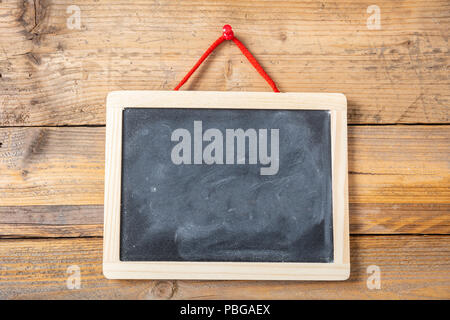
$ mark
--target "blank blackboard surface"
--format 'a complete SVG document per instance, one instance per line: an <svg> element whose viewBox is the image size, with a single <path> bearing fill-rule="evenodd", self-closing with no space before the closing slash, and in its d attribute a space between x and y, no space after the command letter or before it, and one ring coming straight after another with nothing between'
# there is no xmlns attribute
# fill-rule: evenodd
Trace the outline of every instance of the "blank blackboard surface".
<svg viewBox="0 0 450 320"><path fill-rule="evenodd" d="M122 130L122 172L120 214L120 261L184 261L265 262L308 262L333 263L333 227L330 110L279 110L124 108ZM174 164L171 160L171 151L176 142L171 141L171 133L178 128L187 129L193 137L193 121L202 121L203 132L210 128L216 128L223 132L227 129L279 129L279 171L273 175L260 175L261 164Z"/></svg>

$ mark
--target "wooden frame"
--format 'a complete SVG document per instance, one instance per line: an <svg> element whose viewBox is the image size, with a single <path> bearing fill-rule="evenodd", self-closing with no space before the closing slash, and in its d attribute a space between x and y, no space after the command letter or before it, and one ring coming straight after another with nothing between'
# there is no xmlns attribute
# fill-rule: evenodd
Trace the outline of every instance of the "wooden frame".
<svg viewBox="0 0 450 320"><path fill-rule="evenodd" d="M348 194L347 152L347 103L344 94L322 93L276 93L254 92L210 92L188 91L118 91L109 93L107 100L105 167L103 274L110 279L206 279L229 280L344 280L348 279L350 272L349 243ZM120 243L120 212L122 141L122 112L125 107L130 108L207 108L234 109L254 109L329 110L331 115L332 181L333 225L334 259L333 263L290 263L230 262L140 262L120 261L119 253Z"/></svg>

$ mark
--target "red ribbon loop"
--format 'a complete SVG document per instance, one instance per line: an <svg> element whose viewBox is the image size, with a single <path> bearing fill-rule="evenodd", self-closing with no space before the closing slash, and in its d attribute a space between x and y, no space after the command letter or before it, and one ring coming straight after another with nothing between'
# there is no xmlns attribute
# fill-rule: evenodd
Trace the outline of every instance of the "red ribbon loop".
<svg viewBox="0 0 450 320"><path fill-rule="evenodd" d="M226 40L232 40L238 47L248 60L258 72L266 81L271 87L274 92L280 92L274 82L244 45L234 36L234 33L230 25L225 25L223 28L223 33L204 53L197 62L192 68L174 89L174 90L178 90L191 76L201 64L215 49L219 45Z"/></svg>

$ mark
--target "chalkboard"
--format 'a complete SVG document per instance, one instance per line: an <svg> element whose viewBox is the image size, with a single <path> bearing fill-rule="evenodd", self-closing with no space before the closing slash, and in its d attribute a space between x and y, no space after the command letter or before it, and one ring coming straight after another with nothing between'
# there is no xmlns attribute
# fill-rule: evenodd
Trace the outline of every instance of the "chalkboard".
<svg viewBox="0 0 450 320"><path fill-rule="evenodd" d="M259 110L126 108L123 112L121 231L120 253L122 261L230 261L253 262L333 262L331 159L330 112L326 110ZM273 129L279 130L279 158L278 171L272 175L261 175L259 164L249 164L249 145L257 140L250 142L250 135L246 136L245 155L246 161L242 164L225 164L227 149L221 151L222 159L212 164L193 164L192 158L189 164L174 164L171 158L172 149L179 143L171 141L172 134L180 127L190 132L191 159L194 153L194 122L202 123L199 142L202 152L209 143L202 138L209 128L225 133L227 129L251 130L257 134L263 128L269 133ZM229 145L223 133L222 149ZM235 149L239 140L234 136ZM266 139L269 146L272 139Z"/></svg>
<svg viewBox="0 0 450 320"><path fill-rule="evenodd" d="M329 106L320 100L295 101L294 97L285 94L259 93L244 93L120 92L114 103L108 100L105 197L105 257L111 256L110 262L104 261L104 269L115 269L103 273L111 278L150 278L297 279L345 279L348 275L348 227L346 191L346 130L337 114L341 112L342 100L327 97ZM284 275L277 275L261 269L262 275L235 274L228 275L215 271L233 266L264 267L269 265L281 268L291 266L301 267L296 271L286 270ZM186 262L185 276L169 270ZM344 169L336 163L336 154L345 162ZM223 100L214 99L213 94L223 95ZM321 266L311 272L306 266ZM261 97L271 97L262 103ZM108 140L108 131L114 136ZM135 100L136 96L149 95Z"/></svg>

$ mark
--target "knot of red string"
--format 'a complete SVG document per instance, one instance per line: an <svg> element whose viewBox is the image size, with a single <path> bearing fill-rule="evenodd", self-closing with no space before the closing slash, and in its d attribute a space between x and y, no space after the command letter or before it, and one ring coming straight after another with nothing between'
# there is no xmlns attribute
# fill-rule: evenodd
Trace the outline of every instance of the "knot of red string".
<svg viewBox="0 0 450 320"><path fill-rule="evenodd" d="M223 28L223 32L221 36L207 49L197 62L192 68L174 89L174 90L178 90L191 76L201 64L215 49L219 45L226 40L232 40L238 47L244 55L257 71L266 81L271 87L274 92L279 92L279 91L273 80L270 77L264 70L254 57L249 51L234 35L234 33L230 25L225 25Z"/></svg>

